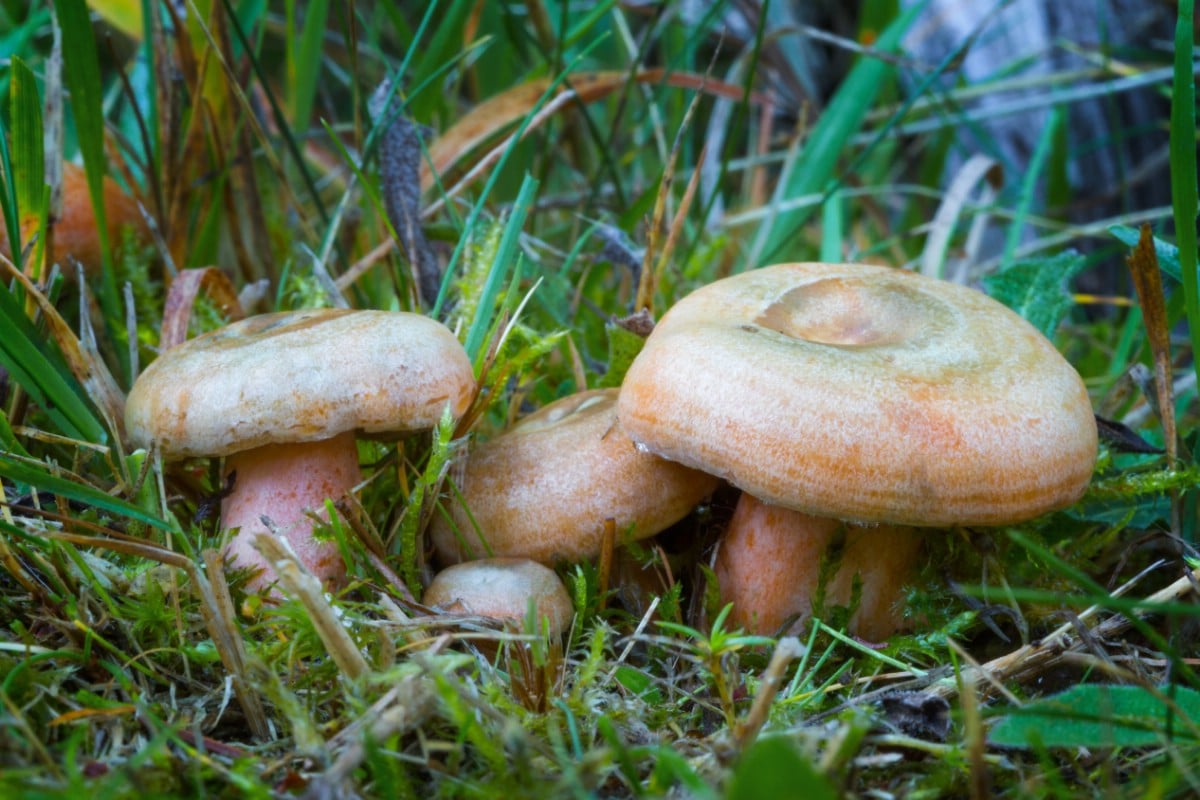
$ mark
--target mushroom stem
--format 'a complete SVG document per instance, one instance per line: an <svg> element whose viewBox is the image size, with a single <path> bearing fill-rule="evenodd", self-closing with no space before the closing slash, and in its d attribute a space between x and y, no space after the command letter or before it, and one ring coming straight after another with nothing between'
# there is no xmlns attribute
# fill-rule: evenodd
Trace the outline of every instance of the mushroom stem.
<svg viewBox="0 0 1200 800"><path fill-rule="evenodd" d="M850 605L855 575L861 580L861 597L849 626L851 632L870 641L880 641L903 628L902 588L915 569L923 536L915 528L887 525L861 526L768 504L743 492L722 540L714 567L721 589L722 603L734 603L730 622L758 634L777 634L788 618L798 614L800 623L810 618L821 579L821 566L830 547L843 535L836 571L829 575L824 587L824 606Z"/></svg>
<svg viewBox="0 0 1200 800"><path fill-rule="evenodd" d="M261 568L248 586L260 591L275 580L275 570L252 545L254 531L267 530L261 519L266 516L286 540L304 566L323 582L337 585L344 577L344 564L335 541L318 542L313 537L314 520L307 515L310 511L325 520L324 502L327 498L338 499L352 489L361 476L353 431L328 439L308 443L267 445L227 456L225 466L226 482L233 475L232 491L222 502L222 527L240 529L229 544L226 553L235 566Z"/></svg>

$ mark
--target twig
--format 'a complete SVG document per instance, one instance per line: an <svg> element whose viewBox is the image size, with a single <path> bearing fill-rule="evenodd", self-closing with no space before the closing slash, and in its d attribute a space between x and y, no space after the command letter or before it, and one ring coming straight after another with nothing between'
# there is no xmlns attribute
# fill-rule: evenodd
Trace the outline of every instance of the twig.
<svg viewBox="0 0 1200 800"><path fill-rule="evenodd" d="M1098 612L1102 607L1095 605L1084 611L1077 619L1064 624L1038 642L1026 645L1010 653L979 666L971 666L961 672L964 676L968 675L979 684L981 698L988 694L985 683L991 686L1010 681L1020 681L1031 675L1041 673L1060 664L1068 654L1081 651L1089 640L1074 635L1076 626ZM1132 625L1134 616L1140 619L1153 613L1153 606L1178 601L1195 591L1200 582L1200 570L1194 570L1144 600L1145 611L1111 616L1087 628L1094 639L1105 639L1120 634ZM946 699L958 694L958 686L952 677L941 679L926 690Z"/></svg>

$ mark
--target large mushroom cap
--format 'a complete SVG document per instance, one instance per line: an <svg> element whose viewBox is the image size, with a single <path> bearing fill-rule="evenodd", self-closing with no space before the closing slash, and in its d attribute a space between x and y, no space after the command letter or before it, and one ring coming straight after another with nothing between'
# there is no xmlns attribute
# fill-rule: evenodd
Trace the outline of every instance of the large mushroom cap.
<svg viewBox="0 0 1200 800"><path fill-rule="evenodd" d="M322 309L268 314L246 319L186 342L163 353L137 380L126 402L126 426L132 442L139 447L156 443L165 458L226 455L269 444L318 441L352 430L374 433L420 430L434 426L448 406L455 416L464 412L474 389L473 369L464 350L449 330L434 320L413 313Z"/></svg>
<svg viewBox="0 0 1200 800"><path fill-rule="evenodd" d="M620 395L619 416L626 433L655 453L723 477L758 498L812 514L848 520L930 526L1013 523L1070 504L1086 490L1097 451L1097 433L1089 399L1079 375L1035 328L1009 309L976 290L902 271L866 265L806 263L767 267L718 281L687 296L666 314L627 373Z"/></svg>
<svg viewBox="0 0 1200 800"><path fill-rule="evenodd" d="M612 518L619 536L630 530L636 540L656 534L683 517L718 484L715 478L639 450L618 425L616 417L616 388L576 393L549 404L494 439L471 449L457 478L458 497L448 502L450 520L436 516L431 527L432 539L441 557L448 562L489 555L526 557L545 563L591 558L599 553L606 520Z"/></svg>

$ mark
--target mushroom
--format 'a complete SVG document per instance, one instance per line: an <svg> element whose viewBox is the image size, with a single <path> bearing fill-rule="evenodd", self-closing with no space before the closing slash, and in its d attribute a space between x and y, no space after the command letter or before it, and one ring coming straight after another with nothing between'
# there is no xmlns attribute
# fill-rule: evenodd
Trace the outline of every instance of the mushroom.
<svg viewBox="0 0 1200 800"><path fill-rule="evenodd" d="M636 540L655 535L688 514L719 482L713 477L641 451L625 434L616 421L617 388L580 392L558 400L519 421L512 429L470 450L455 481L458 498L446 502L447 516L435 517L430 529L437 554L448 563L489 555L531 558L545 564L590 558L599 554L607 519L613 519L618 535L630 535Z"/></svg>
<svg viewBox="0 0 1200 800"><path fill-rule="evenodd" d="M128 397L125 415L128 434L135 446L158 448L164 459L225 456L224 474L228 492L222 501L221 526L240 529L226 552L236 566L262 568L249 586L260 590L273 580L273 571L252 546L254 533L267 529L264 518L285 537L303 564L321 579L337 585L345 574L336 543L314 541L312 512L323 518L324 500L340 498L360 480L355 431L371 434L411 432L432 428L447 410L456 417L464 412L474 392L473 370L467 355L450 331L434 320L413 313L324 309L268 314L249 318L186 342L161 354L139 377Z"/></svg>
<svg viewBox="0 0 1200 800"><path fill-rule="evenodd" d="M569 627L574 611L570 597L562 582L553 570L535 561L521 558L489 558L452 565L436 575L423 596L425 604L449 611L476 615L498 620L520 623L525 619L531 603L534 607L539 630L544 623L551 637L560 636Z"/></svg>
<svg viewBox="0 0 1200 800"><path fill-rule="evenodd" d="M62 207L60 215L53 221L52 246L47 256L47 264L59 263L68 275L75 275L74 270L69 267L73 258L83 266L86 274L93 275L102 267L102 257L100 239L94 210L84 168L71 162L64 162L62 178ZM145 239L147 234L146 223L135 200L110 177L105 176L102 186L102 193L109 244L114 248L121 243L123 229L131 228L139 239ZM5 227L0 224L0 252L11 258L11 248Z"/></svg>
<svg viewBox="0 0 1200 800"><path fill-rule="evenodd" d="M794 618L802 622L812 612L838 606L851 607L857 578L860 592L848 628L871 642L881 640L904 627L901 604L904 582L917 567L922 534L915 527L888 525L862 526L762 502L747 493L742 493L719 545L713 568L725 603L732 602L731 623L757 633L779 632ZM824 592L820 609L814 608L817 593Z"/></svg>
<svg viewBox="0 0 1200 800"><path fill-rule="evenodd" d="M1013 524L1071 504L1087 489L1097 451L1097 433L1088 394L1078 374L1037 330L1011 310L974 289L898 270L866 265L805 263L776 265L733 276L697 290L674 306L656 327L625 377L617 407L622 426L635 441L658 455L721 476L758 500L815 516L854 523L930 527ZM716 568L729 577L754 571L730 566L746 557L735 551L764 533L738 535L721 545ZM860 527L848 541L863 539L866 550L920 538ZM741 607L735 618L764 633L780 616L774 611ZM721 591L738 606L751 605L745 588L731 577ZM893 552L887 563L907 571L914 559ZM875 631L885 629L859 615L860 628ZM795 598L789 613L808 613Z"/></svg>

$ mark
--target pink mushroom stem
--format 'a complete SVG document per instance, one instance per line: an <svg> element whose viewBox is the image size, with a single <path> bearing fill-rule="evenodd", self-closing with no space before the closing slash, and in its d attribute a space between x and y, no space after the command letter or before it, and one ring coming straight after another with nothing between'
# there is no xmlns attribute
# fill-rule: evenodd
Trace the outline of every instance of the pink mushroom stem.
<svg viewBox="0 0 1200 800"><path fill-rule="evenodd" d="M735 603L729 621L754 633L774 634L795 614L801 623L812 615L812 604L818 591L822 561L841 530L845 536L837 570L830 575L825 586L825 607L850 605L855 575L861 582L861 597L848 629L854 634L877 642L904 628L902 587L913 577L923 536L916 528L888 525L861 526L768 504L743 492L720 545L715 566L723 601Z"/></svg>
<svg viewBox="0 0 1200 800"><path fill-rule="evenodd" d="M361 475L354 431L316 442L267 445L228 456L225 464L226 480L234 475L232 491L223 501L221 519L223 528L241 528L229 544L226 553L235 566L260 568L249 587L260 591L276 579L274 569L252 545L255 532L269 530L262 522L264 515L287 541L305 567L325 583L338 585L344 577L344 564L335 541L316 541L313 536L314 522L307 512L315 512L320 519L328 519L323 507L327 498L337 500L357 485Z"/></svg>

